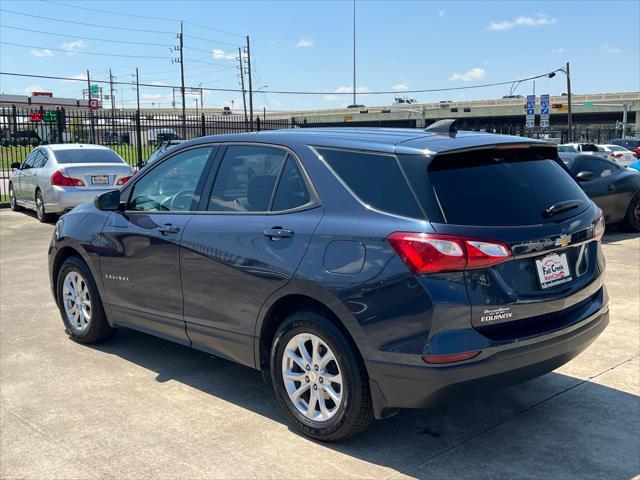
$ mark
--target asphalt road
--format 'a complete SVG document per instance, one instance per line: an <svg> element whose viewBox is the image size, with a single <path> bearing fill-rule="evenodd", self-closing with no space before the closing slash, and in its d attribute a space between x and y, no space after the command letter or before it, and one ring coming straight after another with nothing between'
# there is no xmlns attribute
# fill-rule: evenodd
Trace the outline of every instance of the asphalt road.
<svg viewBox="0 0 640 480"><path fill-rule="evenodd" d="M46 252L53 226L38 223L32 215L1 210L0 215L0 475L1 479L89 478L121 479L270 478L276 479L391 478L566 478L629 479L640 473L640 236L607 233L603 246L607 260L607 283L611 299L611 324L601 337L583 354L551 374L493 394L459 399L458 403L431 410L405 412L375 424L358 437L341 444L321 444L305 438L290 427L258 372L154 337L123 329L109 342L93 348L77 344L67 339L48 286Z"/></svg>

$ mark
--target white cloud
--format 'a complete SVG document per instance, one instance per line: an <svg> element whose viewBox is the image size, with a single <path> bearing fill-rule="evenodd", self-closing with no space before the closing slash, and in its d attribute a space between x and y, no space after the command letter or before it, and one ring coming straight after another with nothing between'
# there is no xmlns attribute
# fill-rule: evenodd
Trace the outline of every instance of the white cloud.
<svg viewBox="0 0 640 480"><path fill-rule="evenodd" d="M602 49L606 52L604 53L612 54L616 54L621 53L622 50L619 48L613 47L606 43L602 45Z"/></svg>
<svg viewBox="0 0 640 480"><path fill-rule="evenodd" d="M39 84L34 84L36 85L31 85L24 88L23 92L28 95L31 95L32 92L45 91L45 88Z"/></svg>
<svg viewBox="0 0 640 480"><path fill-rule="evenodd" d="M225 59L229 60L234 59L236 58L234 54L232 53L225 52L224 50L220 49L213 49L212 53L213 57L213 58L220 59Z"/></svg>
<svg viewBox="0 0 640 480"><path fill-rule="evenodd" d="M72 54L77 52L82 49L87 47L87 43L82 40L77 40L75 41L67 42L63 43L62 48L66 51Z"/></svg>
<svg viewBox="0 0 640 480"><path fill-rule="evenodd" d="M401 92L405 91L409 89L407 85L405 84L396 84L391 86L391 90L397 92Z"/></svg>
<svg viewBox="0 0 640 480"><path fill-rule="evenodd" d="M466 81L464 82L472 81L481 80L485 78L487 74L486 70L479 67L475 67L463 73L456 72L452 74L449 78L449 80L456 81Z"/></svg>
<svg viewBox="0 0 640 480"><path fill-rule="evenodd" d="M31 55L38 58L46 57L50 57L53 56L53 52L51 50L47 49L32 49L30 52Z"/></svg>
<svg viewBox="0 0 640 480"><path fill-rule="evenodd" d="M564 48L554 48L556 49L552 49L552 53L557 54L561 54L565 52Z"/></svg>
<svg viewBox="0 0 640 480"><path fill-rule="evenodd" d="M339 86L335 91L335 93L352 93L353 91L353 87L351 86ZM361 93L365 94L369 92L370 90L368 87L364 86L357 86L356 89L356 93Z"/></svg>
<svg viewBox="0 0 640 480"><path fill-rule="evenodd" d="M509 21L509 20L498 22L491 22L487 28L490 31L502 31L512 29L518 26L525 26L529 27L542 26L554 24L558 21L556 18L550 18L548 15L540 14L536 17L521 16Z"/></svg>
<svg viewBox="0 0 640 480"><path fill-rule="evenodd" d="M313 46L314 43L312 39L307 37L308 38L303 38L299 39L296 45L296 47L301 48L305 48Z"/></svg>
<svg viewBox="0 0 640 480"><path fill-rule="evenodd" d="M446 11L445 9L441 9L443 10L438 10L438 13L439 17L443 17L445 15Z"/></svg>

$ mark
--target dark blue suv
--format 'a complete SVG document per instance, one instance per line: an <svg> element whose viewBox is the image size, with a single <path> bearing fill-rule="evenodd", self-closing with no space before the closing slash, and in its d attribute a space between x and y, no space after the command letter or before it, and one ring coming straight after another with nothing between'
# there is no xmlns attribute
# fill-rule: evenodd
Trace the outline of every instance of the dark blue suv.
<svg viewBox="0 0 640 480"><path fill-rule="evenodd" d="M455 125L445 121L423 131L407 129L304 129L198 138L181 144L135 176L121 191L109 192L61 217L49 250L50 281L68 335L81 344L107 340L118 327L130 327L261 370L272 383L279 403L298 429L310 436L324 441L345 439L364 429L375 418L384 418L403 408L422 408L476 391L512 384L549 372L576 356L602 332L608 322L608 298L603 282L604 261L599 242L605 228L601 213L566 171L553 145L525 138L455 131Z"/></svg>

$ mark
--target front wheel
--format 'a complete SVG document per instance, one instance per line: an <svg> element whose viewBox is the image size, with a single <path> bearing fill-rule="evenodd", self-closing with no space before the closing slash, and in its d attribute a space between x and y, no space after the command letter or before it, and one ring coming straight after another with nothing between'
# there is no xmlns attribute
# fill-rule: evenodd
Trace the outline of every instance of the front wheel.
<svg viewBox="0 0 640 480"><path fill-rule="evenodd" d="M17 200L12 182L9 185L9 201L12 211L18 211L22 210L22 206L21 208L17 203Z"/></svg>
<svg viewBox="0 0 640 480"><path fill-rule="evenodd" d="M65 260L58 274L56 288L56 298L66 331L73 340L86 344L96 343L110 338L116 330L109 325L93 276L81 257L73 256Z"/></svg>
<svg viewBox="0 0 640 480"><path fill-rule="evenodd" d="M640 192L634 195L628 207L626 215L623 221L622 226L625 230L629 231L636 232L640 231Z"/></svg>
<svg viewBox="0 0 640 480"><path fill-rule="evenodd" d="M271 377L278 402L297 428L308 436L323 441L338 441L351 437L365 429L373 419L371 400L367 374L362 361L355 352L355 348L341 330L323 315L312 311L300 311L289 316L277 330L271 351Z"/></svg>

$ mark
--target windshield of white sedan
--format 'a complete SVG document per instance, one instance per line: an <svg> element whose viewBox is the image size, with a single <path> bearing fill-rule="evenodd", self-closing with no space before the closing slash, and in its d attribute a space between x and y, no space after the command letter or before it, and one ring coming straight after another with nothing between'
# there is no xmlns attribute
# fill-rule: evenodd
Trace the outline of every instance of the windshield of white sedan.
<svg viewBox="0 0 640 480"><path fill-rule="evenodd" d="M55 156L58 162L62 164L75 164L98 163L110 163L121 164L125 163L115 152L109 149L70 149L68 150L59 150L55 151Z"/></svg>

